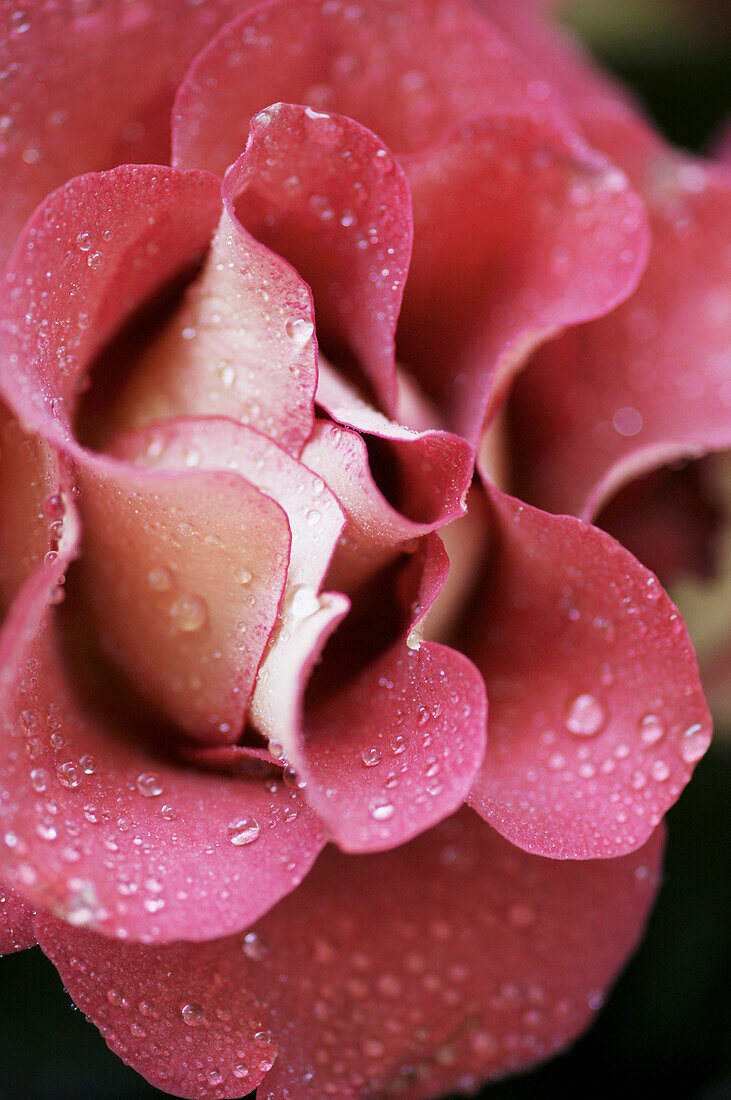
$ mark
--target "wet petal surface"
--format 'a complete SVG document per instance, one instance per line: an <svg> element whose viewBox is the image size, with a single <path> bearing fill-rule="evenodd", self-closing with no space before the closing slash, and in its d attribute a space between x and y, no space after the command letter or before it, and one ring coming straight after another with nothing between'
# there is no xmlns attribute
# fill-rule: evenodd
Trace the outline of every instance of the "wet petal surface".
<svg viewBox="0 0 731 1100"><path fill-rule="evenodd" d="M677 797L710 742L710 717L702 695L695 657L684 624L655 578L606 534L570 517L549 516L491 489L493 520L492 567L473 620L473 633L466 649L485 676L491 705L487 756L469 802L504 836L526 850L556 858L585 859L617 856L642 844Z"/></svg>
<svg viewBox="0 0 731 1100"><path fill-rule="evenodd" d="M605 989L637 940L656 889L661 839L657 834L642 851L613 861L562 863L517 852L467 809L405 847L386 854L355 858L327 849L301 888L243 935L204 944L149 948L120 944L47 920L39 922L39 936L75 1001L101 1029L110 1046L157 1085L185 1096L224 1098L256 1085L278 1056L260 1090L267 1100L333 1096L353 1099L364 1094L426 1098L476 1086L484 1080L541 1061L580 1032L601 1004Z"/></svg>

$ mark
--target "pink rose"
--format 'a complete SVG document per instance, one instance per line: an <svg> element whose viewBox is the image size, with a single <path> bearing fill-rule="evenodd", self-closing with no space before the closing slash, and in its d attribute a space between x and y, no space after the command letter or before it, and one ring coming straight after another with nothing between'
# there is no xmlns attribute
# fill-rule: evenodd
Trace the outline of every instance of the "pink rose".
<svg viewBox="0 0 731 1100"><path fill-rule="evenodd" d="M588 517L626 478L686 449L726 446L717 390L700 416L624 395L626 361L570 354L587 332L613 352L619 318L649 298L676 335L652 343L651 371L672 370L678 349L717 339L694 309L715 269L725 176L706 193L624 104L574 61L556 66L555 46L530 6L446 0L195 5L169 1L51 11L35 3L4 34L9 81L2 232L8 255L0 305L2 421L2 775L0 867L4 950L39 942L75 999L117 1053L160 1088L180 1096L235 1097L259 1085L261 1098L438 1096L544 1060L585 1028L640 934L657 886L662 820L708 745L711 728L687 631L656 577ZM657 232L648 178L667 207L677 187L714 207L688 234ZM703 245L703 266L679 287L667 277Z"/></svg>

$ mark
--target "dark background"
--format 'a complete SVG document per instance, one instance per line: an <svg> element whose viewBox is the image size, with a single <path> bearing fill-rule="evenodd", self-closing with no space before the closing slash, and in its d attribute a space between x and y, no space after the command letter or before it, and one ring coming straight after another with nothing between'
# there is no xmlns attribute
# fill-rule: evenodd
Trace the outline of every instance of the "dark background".
<svg viewBox="0 0 731 1100"><path fill-rule="evenodd" d="M644 942L616 987L596 1025L572 1050L532 1073L484 1089L485 1100L560 1100L583 1096L592 1100L679 1098L686 1100L731 1100L731 731L719 731L715 746L701 764L679 804L668 814L669 832L664 885ZM97 1032L71 1004L53 967L37 949L3 958L0 964L0 1100L147 1100L164 1097L112 1055ZM731 109L731 17L718 23L707 36L678 34L667 39L651 28L641 34L607 37L604 30L595 45L607 63L633 85L666 135L680 146L702 150ZM698 11L711 7L698 0Z"/></svg>

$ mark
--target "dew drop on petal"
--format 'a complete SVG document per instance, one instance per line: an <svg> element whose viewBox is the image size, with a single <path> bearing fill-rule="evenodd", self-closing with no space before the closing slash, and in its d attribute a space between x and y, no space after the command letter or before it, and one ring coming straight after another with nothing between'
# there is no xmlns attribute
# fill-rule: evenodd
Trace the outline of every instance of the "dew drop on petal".
<svg viewBox="0 0 731 1100"><path fill-rule="evenodd" d="M695 723L686 729L681 737L680 751L683 758L687 763L693 763L699 760L705 753L708 747L709 741L709 737L700 723Z"/></svg>
<svg viewBox="0 0 731 1100"><path fill-rule="evenodd" d="M260 826L258 821L253 816L243 816L230 822L227 827L230 841L234 846L245 846L251 844L257 840L260 834Z"/></svg>
<svg viewBox="0 0 731 1100"><path fill-rule="evenodd" d="M638 723L638 727L641 740L646 744L650 745L655 744L661 740L665 734L665 727L661 718L654 714L650 713L643 716Z"/></svg>
<svg viewBox="0 0 731 1100"><path fill-rule="evenodd" d="M245 934L242 940L241 948L245 956L253 961L260 961L266 957L269 953L270 949L266 942L257 933L252 931Z"/></svg>
<svg viewBox="0 0 731 1100"><path fill-rule="evenodd" d="M364 750L361 755L362 762L367 767L372 767L378 765L382 759L382 755L380 751L377 747L373 746Z"/></svg>
<svg viewBox="0 0 731 1100"><path fill-rule="evenodd" d="M299 775L293 766L287 765L283 770L283 780L286 786L292 789L299 790L305 789L307 785L306 781Z"/></svg>
<svg viewBox="0 0 731 1100"><path fill-rule="evenodd" d="M184 593L175 600L170 609L170 614L176 628L181 632L190 633L200 630L207 621L208 613L206 603L201 597L194 594Z"/></svg>
<svg viewBox="0 0 731 1100"><path fill-rule="evenodd" d="M190 1002L182 1006L181 1011L181 1015L185 1024L191 1027L201 1026L205 1021L206 1016L204 1007L196 1002Z"/></svg>
<svg viewBox="0 0 731 1100"><path fill-rule="evenodd" d="M141 773L136 780L136 787L139 793L144 797L149 798L156 797L162 794L164 789L163 785L158 776L153 773Z"/></svg>
<svg viewBox="0 0 731 1100"><path fill-rule="evenodd" d="M75 762L69 761L59 765L57 769L57 775L60 783L67 788L76 788L81 784L82 778L82 772Z"/></svg>
<svg viewBox="0 0 731 1100"><path fill-rule="evenodd" d="M312 336L314 331L314 326L312 322L304 318L290 318L285 324L285 330L288 336L298 347L304 347L308 342Z"/></svg>
<svg viewBox="0 0 731 1100"><path fill-rule="evenodd" d="M606 714L602 704L592 695L585 692L576 697L570 705L566 720L567 729L576 736L589 737L596 735L602 728L606 720Z"/></svg>
<svg viewBox="0 0 731 1100"><path fill-rule="evenodd" d="M663 760L657 759L659 760L654 761L651 767L651 774L654 779L659 782L663 782L669 778L670 773L670 769L667 763Z"/></svg>
<svg viewBox="0 0 731 1100"><path fill-rule="evenodd" d="M394 805L384 798L380 798L372 801L370 805L370 809L371 815L375 821L384 822L388 820L394 815L395 809Z"/></svg>

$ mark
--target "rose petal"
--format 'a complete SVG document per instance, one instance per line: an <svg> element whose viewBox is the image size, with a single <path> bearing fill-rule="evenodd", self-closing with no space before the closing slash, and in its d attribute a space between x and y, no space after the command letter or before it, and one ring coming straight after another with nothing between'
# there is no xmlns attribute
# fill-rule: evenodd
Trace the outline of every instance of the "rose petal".
<svg viewBox="0 0 731 1100"><path fill-rule="evenodd" d="M178 96L175 147L179 162L222 170L242 141L241 122L271 100L298 100L356 117L377 132L401 158L414 191L418 251L414 257L399 337L403 357L442 405L456 375L464 389L455 414L458 427L474 437L482 425L487 397L481 376L503 355L502 370L492 389L500 389L531 348L562 325L607 311L633 289L644 262L647 242L640 201L584 149L554 102L550 87L531 80L512 48L493 27L462 3L379 5L359 6L355 20L350 10L314 4L303 27L299 5L285 0L228 25L195 62ZM525 163L520 190L513 187L517 160ZM526 249L525 225L530 220L536 249ZM472 125L460 121L478 112L492 117ZM574 210L570 203L579 190L585 209ZM521 228L514 241L506 238L510 225ZM444 134L459 122L463 128L446 140ZM319 127L330 132L333 120L320 120ZM231 118L230 103L236 102L240 110ZM380 397L394 397L379 386Z"/></svg>
<svg viewBox="0 0 731 1100"><path fill-rule="evenodd" d="M710 741L710 720L700 687L696 660L682 620L652 574L607 535L574 518L544 514L490 488L495 527L492 537L493 560L466 649L486 677L491 708L488 752L469 802L505 837L526 850L556 858L582 859L617 856L642 844L678 796Z"/></svg>
<svg viewBox="0 0 731 1100"><path fill-rule="evenodd" d="M508 384L533 348L567 325L605 314L633 291L646 261L648 239L641 200L631 191L623 174L585 146L575 133L553 123L534 111L466 121L436 148L404 160L413 196L415 245L398 334L399 354L437 404L451 411L451 421L466 438L476 439L488 408L497 409Z"/></svg>
<svg viewBox="0 0 731 1100"><path fill-rule="evenodd" d="M207 247L221 212L220 181L202 172L184 172L152 165L127 166L106 172L78 177L50 196L28 222L8 263L1 294L0 350L10 366L0 379L3 396L20 421L45 439L69 450L70 425L78 404L79 394L88 384L89 369L101 349L139 307L200 256Z"/></svg>
<svg viewBox="0 0 731 1100"><path fill-rule="evenodd" d="M0 263L4 262L18 232L39 202L55 188L81 172L109 168L122 162L166 162L169 154L169 118L175 90L191 58L231 14L229 0L215 0L200 7L181 0L157 0L154 5L125 8L90 4L60 5L50 9L36 3L4 10L0 35L0 69L5 75L5 85L0 174L3 203L0 219Z"/></svg>
<svg viewBox="0 0 731 1100"><path fill-rule="evenodd" d="M9 953L26 949L35 945L37 941L34 928L35 914L34 910L26 904L20 896L12 890L0 883L0 956Z"/></svg>
<svg viewBox="0 0 731 1100"><path fill-rule="evenodd" d="M172 419L115 440L114 453L128 462L141 463L152 469L179 471L189 465L193 454L196 469L227 471L238 474L257 489L264 506L278 504L277 511L286 513L292 541L286 577L287 598L304 585L316 591L321 585L344 522L343 512L336 497L317 475L264 435L249 427L223 417ZM235 516L239 540L247 534L241 518L249 523L249 514L244 506ZM274 548L269 545L260 545L258 552L265 560ZM240 582L249 593L254 578L245 576Z"/></svg>
<svg viewBox="0 0 731 1100"><path fill-rule="evenodd" d="M534 79L538 76L547 82L552 89L562 97L574 118L593 114L598 118L612 116L630 116L639 112L639 106L626 88L591 57L580 39L568 29L549 22L541 9L550 5L535 3L515 3L511 0L477 0L478 4L492 24L497 25L512 44L518 46Z"/></svg>
<svg viewBox="0 0 731 1100"><path fill-rule="evenodd" d="M638 939L657 886L662 838L656 834L643 851L615 860L577 863L545 860L515 850L466 810L402 849L355 860L328 848L302 886L245 935L204 944L148 948L115 943L45 918L39 922L40 939L75 1000L101 1030L111 1047L156 1085L185 1096L226 1098L258 1083L277 1051L276 1065L260 1089L266 1100L336 1096L399 1095L415 1100L478 1087L481 1081L542 1061L581 1032L602 1002L604 992Z"/></svg>
<svg viewBox="0 0 731 1100"><path fill-rule="evenodd" d="M228 190L224 185L225 208L201 274L189 287L183 303L155 340L145 349L112 413L108 434L176 416L225 415L256 427L296 454L312 431L313 399L318 372L311 293L295 271L248 234L235 216ZM249 153L240 160L248 169Z"/></svg>
<svg viewBox="0 0 731 1100"><path fill-rule="evenodd" d="M72 479L67 468L51 450L36 438L25 433L8 411L0 404L0 603L7 606L46 554L54 555L63 536L64 516L72 486Z"/></svg>
<svg viewBox="0 0 731 1100"><path fill-rule="evenodd" d="M344 117L280 103L259 113L253 120L248 150L227 175L225 184L236 201L236 213L252 234L290 262L312 289L317 317L318 340L357 362L386 408L395 408L394 336L411 248L412 218L408 185L402 171L375 136L358 123ZM296 314L292 321L295 340L307 339L308 331Z"/></svg>
<svg viewBox="0 0 731 1100"><path fill-rule="evenodd" d="M480 111L508 111L524 104L530 76L501 34L462 0L396 0L387 6L373 0L354 6L336 7L325 0L309 4L304 20L300 0L282 0L236 18L218 33L196 58L178 92L173 121L173 156L176 164L223 173L245 144L249 118L273 102L305 103L319 111L336 111L372 129L398 155L431 145L458 120Z"/></svg>
<svg viewBox="0 0 731 1100"><path fill-rule="evenodd" d="M442 645L421 642L421 621L444 583L448 559L436 536L428 536L400 579L401 597L408 624L400 639L339 687L339 676L322 674L331 690L304 708L302 698L306 677L303 660L312 661L311 639L314 634L324 643L327 631L303 614L304 623L290 626L291 643L266 658L267 679L258 681L251 713L259 729L277 741L290 767L294 769L308 801L328 828L331 837L346 851L378 851L405 841L455 810L465 799L484 754L486 709L483 682L468 659Z"/></svg>
<svg viewBox="0 0 731 1100"><path fill-rule="evenodd" d="M99 457L79 468L85 541L80 574L82 593L103 649L148 701L194 739L207 743L234 741L241 735L246 709L265 648L278 617L290 555L290 530L284 510L236 472L223 469L227 456L224 441L213 462L209 453L203 470L186 470L183 454L177 472L152 472ZM146 451L164 454L165 438L162 430L141 440L142 462ZM196 455L194 438L186 453Z"/></svg>
<svg viewBox="0 0 731 1100"><path fill-rule="evenodd" d="M322 479L259 433L226 419L174 420L118 440L118 453L128 459L169 470L181 469L191 451L202 468L226 467L252 480L268 505L276 501L286 514L292 539L284 593L279 587L277 628L258 675L259 687L270 678L273 665L280 666L299 688L305 665L308 670L324 639L319 635L322 627L328 635L349 607L348 601L336 594L318 594L345 521L339 503ZM252 567L238 573L246 580L242 590L248 606ZM267 724L263 731L274 741L280 741L279 731ZM260 541L260 553L267 557L271 547ZM225 675L229 664L224 664L221 675ZM223 591L230 600L230 587ZM253 714L256 719L257 708L254 700Z"/></svg>
<svg viewBox="0 0 731 1100"><path fill-rule="evenodd" d="M731 177L723 170L666 149L637 122L605 122L595 135L627 169L648 202L652 220L653 246L649 267L632 299L605 318L574 330L543 349L516 391L515 434L524 476L518 487L521 495L554 511L567 511L590 518L623 484L665 463L731 447L731 364L728 353L731 330L730 264L727 243L731 234ZM692 271L693 278L678 278L682 272Z"/></svg>
<svg viewBox="0 0 731 1100"><path fill-rule="evenodd" d="M328 574L329 585L351 593L416 538L440 528L464 513L464 501L472 476L474 459L472 448L463 440L446 432L430 430L418 432L392 421L363 401L349 385L339 378L333 368L321 360L316 401L340 424L356 427L356 433L320 421L302 454L302 462L319 473L336 494L348 519ZM389 477L390 500L386 499L371 473L367 447L359 432L385 440L397 471Z"/></svg>
<svg viewBox="0 0 731 1100"><path fill-rule="evenodd" d="M91 927L117 937L157 942L179 939L203 940L233 932L259 916L302 879L323 844L321 830L297 793L275 783L220 776L188 768L154 754L136 739L144 732L133 708L99 681L70 684L58 628L45 609L47 579L39 574L25 587L25 622L3 632L2 735L2 786L11 796L0 805L0 876L29 903L59 915L71 925Z"/></svg>

